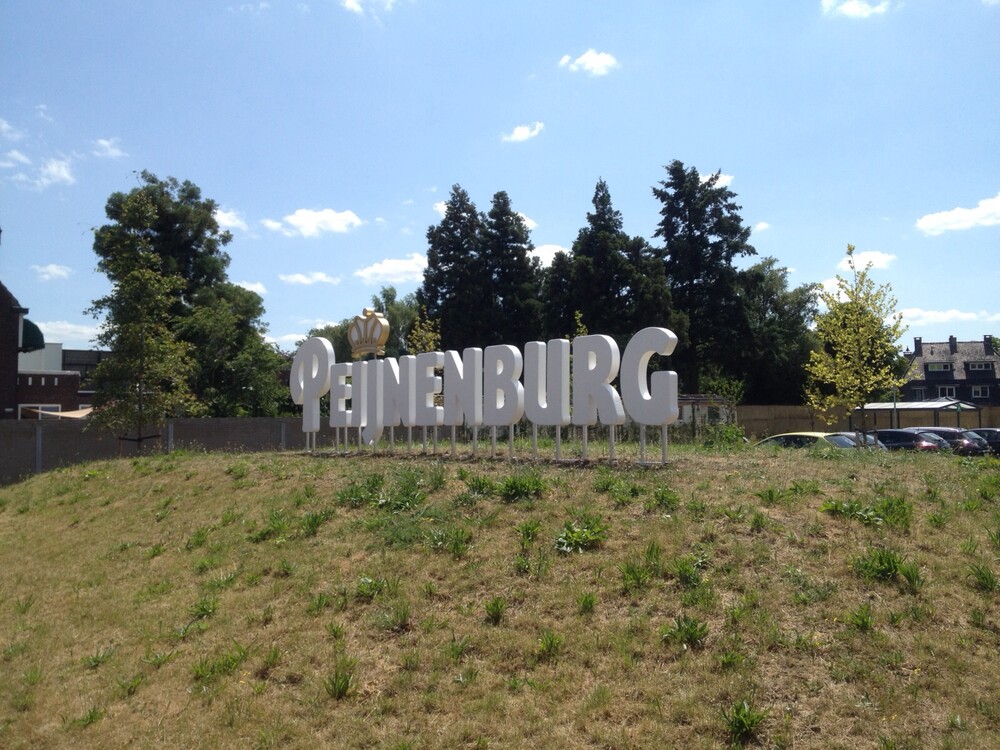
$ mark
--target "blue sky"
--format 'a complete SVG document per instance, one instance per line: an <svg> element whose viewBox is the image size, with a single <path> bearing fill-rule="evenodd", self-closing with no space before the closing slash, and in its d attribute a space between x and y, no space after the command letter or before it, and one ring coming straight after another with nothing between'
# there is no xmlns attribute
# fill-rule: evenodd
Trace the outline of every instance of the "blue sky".
<svg viewBox="0 0 1000 750"><path fill-rule="evenodd" d="M844 274L845 247L851 242L878 282L891 284L908 329L902 344L1000 333L1000 0L652 0L641 2L410 0L229 1L7 0L0 9L0 277L51 341L87 348L98 324L83 311L109 288L92 252L92 228L103 223L107 196L136 187L139 170L191 180L220 205L219 220L232 231L230 279L262 293L270 338L288 351L312 326L357 315L384 284L414 292L421 279L428 226L436 223L452 185L461 184L482 211L501 189L527 219L541 256L569 247L585 222L596 182L604 178L629 233L653 239L659 208L650 189L667 175L662 167L676 158L706 174L719 170L737 195L759 256L775 256L795 286Z"/></svg>

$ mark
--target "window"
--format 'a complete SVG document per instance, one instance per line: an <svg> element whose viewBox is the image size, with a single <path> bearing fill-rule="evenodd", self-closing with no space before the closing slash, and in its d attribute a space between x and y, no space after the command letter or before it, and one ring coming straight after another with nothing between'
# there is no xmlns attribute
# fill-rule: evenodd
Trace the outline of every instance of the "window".
<svg viewBox="0 0 1000 750"><path fill-rule="evenodd" d="M951 371L952 367L950 362L945 362L941 363L928 363L927 368L928 372L947 372Z"/></svg>
<svg viewBox="0 0 1000 750"><path fill-rule="evenodd" d="M990 362L971 362L967 364L970 371L991 371L993 368L993 364Z"/></svg>
<svg viewBox="0 0 1000 750"><path fill-rule="evenodd" d="M972 386L971 390L971 394L973 399L989 399L989 386Z"/></svg>
<svg viewBox="0 0 1000 750"><path fill-rule="evenodd" d="M921 401L926 399L926 389L922 387L915 387L912 392L913 400L917 401Z"/></svg>
<svg viewBox="0 0 1000 750"><path fill-rule="evenodd" d="M954 399L956 396L956 390L955 386L938 386L937 390L939 398L950 398Z"/></svg>
<svg viewBox="0 0 1000 750"><path fill-rule="evenodd" d="M61 412L61 406L57 404L19 404L19 419L26 419L39 420L43 418L43 412L55 414Z"/></svg>

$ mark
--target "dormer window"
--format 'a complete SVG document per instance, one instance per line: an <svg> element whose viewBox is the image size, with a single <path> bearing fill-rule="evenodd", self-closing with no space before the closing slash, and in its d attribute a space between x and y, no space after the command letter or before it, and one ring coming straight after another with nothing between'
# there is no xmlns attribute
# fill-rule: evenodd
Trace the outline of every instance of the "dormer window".
<svg viewBox="0 0 1000 750"><path fill-rule="evenodd" d="M969 362L968 367L970 371L991 371L993 368L993 362Z"/></svg>
<svg viewBox="0 0 1000 750"><path fill-rule="evenodd" d="M949 362L941 362L937 363L928 363L927 368L928 372L950 372L952 369L952 364Z"/></svg>

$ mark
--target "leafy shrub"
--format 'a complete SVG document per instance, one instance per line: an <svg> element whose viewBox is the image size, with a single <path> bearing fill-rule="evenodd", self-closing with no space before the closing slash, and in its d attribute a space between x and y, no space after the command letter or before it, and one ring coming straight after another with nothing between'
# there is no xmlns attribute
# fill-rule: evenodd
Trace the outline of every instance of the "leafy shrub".
<svg viewBox="0 0 1000 750"><path fill-rule="evenodd" d="M607 527L599 515L591 513L581 512L572 519L565 522L563 529L557 538L555 544L557 550L562 553L581 552L600 548L607 537Z"/></svg>

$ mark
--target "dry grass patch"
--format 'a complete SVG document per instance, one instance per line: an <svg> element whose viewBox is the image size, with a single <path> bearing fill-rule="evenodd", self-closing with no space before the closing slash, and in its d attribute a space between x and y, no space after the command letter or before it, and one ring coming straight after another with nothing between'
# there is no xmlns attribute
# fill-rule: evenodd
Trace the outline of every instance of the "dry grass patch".
<svg viewBox="0 0 1000 750"><path fill-rule="evenodd" d="M499 460L438 461L427 457L178 454L99 463L53 472L0 491L0 745L7 747L315 747L415 748L552 747L989 748L1000 744L1000 697L993 668L1000 639L996 576L1000 571L1000 470L996 461L947 457L674 448L668 467L509 463Z"/></svg>

